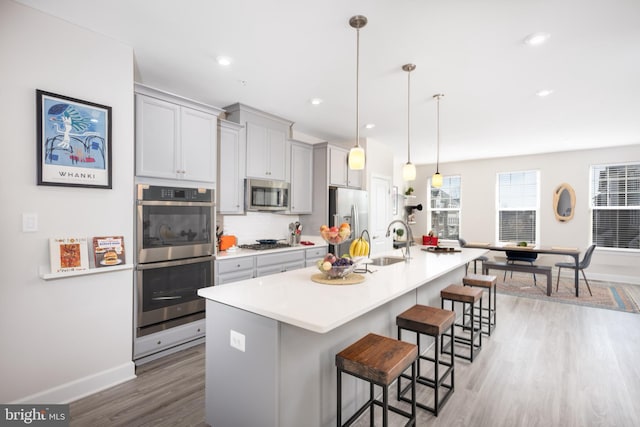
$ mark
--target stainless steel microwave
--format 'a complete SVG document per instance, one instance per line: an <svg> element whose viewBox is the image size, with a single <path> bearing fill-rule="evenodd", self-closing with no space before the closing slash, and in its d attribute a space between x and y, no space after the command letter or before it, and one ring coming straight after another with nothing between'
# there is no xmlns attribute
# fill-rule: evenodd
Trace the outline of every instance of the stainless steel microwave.
<svg viewBox="0 0 640 427"><path fill-rule="evenodd" d="M289 183L281 181L275 181L255 179L246 179L245 184L245 207L247 211L284 211L289 209Z"/></svg>

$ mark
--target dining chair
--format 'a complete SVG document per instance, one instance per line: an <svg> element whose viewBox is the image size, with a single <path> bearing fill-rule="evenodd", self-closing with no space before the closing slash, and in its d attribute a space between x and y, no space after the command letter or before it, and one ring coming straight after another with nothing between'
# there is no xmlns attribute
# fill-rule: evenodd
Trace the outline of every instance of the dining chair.
<svg viewBox="0 0 640 427"><path fill-rule="evenodd" d="M473 260L474 264L474 274L477 273L477 267L476 265L477 261L483 262L488 261L488 257L486 256L479 256ZM467 243L465 239L459 237L458 241L461 248L465 247ZM468 267L469 263L467 263L465 269L465 275L468 270Z"/></svg>
<svg viewBox="0 0 640 427"><path fill-rule="evenodd" d="M591 245L585 252L583 259L578 263L578 268L581 272L591 296L593 296L590 286L585 275L584 270L589 267L593 253L597 245ZM558 275L556 288L556 292L558 292L559 286L560 273L562 268L567 268L575 270L576 266L574 262L560 262L555 264L558 268Z"/></svg>

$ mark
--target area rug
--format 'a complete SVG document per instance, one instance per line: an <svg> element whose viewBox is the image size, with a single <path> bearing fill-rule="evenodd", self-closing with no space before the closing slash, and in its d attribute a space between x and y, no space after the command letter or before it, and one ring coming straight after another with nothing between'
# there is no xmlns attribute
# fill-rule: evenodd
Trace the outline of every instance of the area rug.
<svg viewBox="0 0 640 427"><path fill-rule="evenodd" d="M639 303L633 297L639 293L630 291L631 285L603 281L589 280L593 296L589 294L586 284L581 277L579 285L579 297L575 298L575 290L573 278L560 278L559 290L556 293L556 276L553 277L553 291L550 297L546 295L546 277L541 275L537 276L537 286L534 285L533 275L529 273L520 273L514 272L512 277L508 271L503 282L503 274L497 274L497 292L510 295L592 307L635 313L640 313Z"/></svg>

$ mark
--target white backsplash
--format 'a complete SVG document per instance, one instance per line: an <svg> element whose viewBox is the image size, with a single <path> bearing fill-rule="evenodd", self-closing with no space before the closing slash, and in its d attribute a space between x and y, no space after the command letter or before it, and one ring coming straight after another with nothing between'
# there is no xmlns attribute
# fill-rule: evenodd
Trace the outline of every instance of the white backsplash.
<svg viewBox="0 0 640 427"><path fill-rule="evenodd" d="M256 212L247 212L246 215L218 215L218 224L222 226L225 235L235 235L237 239L237 244L252 244L258 239L288 239L289 229L289 224L298 221L299 217L295 215L283 215L270 213Z"/></svg>

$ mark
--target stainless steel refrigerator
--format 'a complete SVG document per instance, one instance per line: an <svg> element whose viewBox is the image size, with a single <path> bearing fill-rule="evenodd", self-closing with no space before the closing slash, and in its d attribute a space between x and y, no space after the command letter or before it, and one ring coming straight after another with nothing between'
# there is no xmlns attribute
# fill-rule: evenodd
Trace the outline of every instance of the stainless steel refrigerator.
<svg viewBox="0 0 640 427"><path fill-rule="evenodd" d="M329 225L338 227L345 222L350 224L352 233L349 239L338 245L329 245L329 252L333 253L338 256L348 254L351 241L356 238L360 237L362 231L368 228L368 211L369 205L367 192L362 190L330 187L329 192Z"/></svg>

